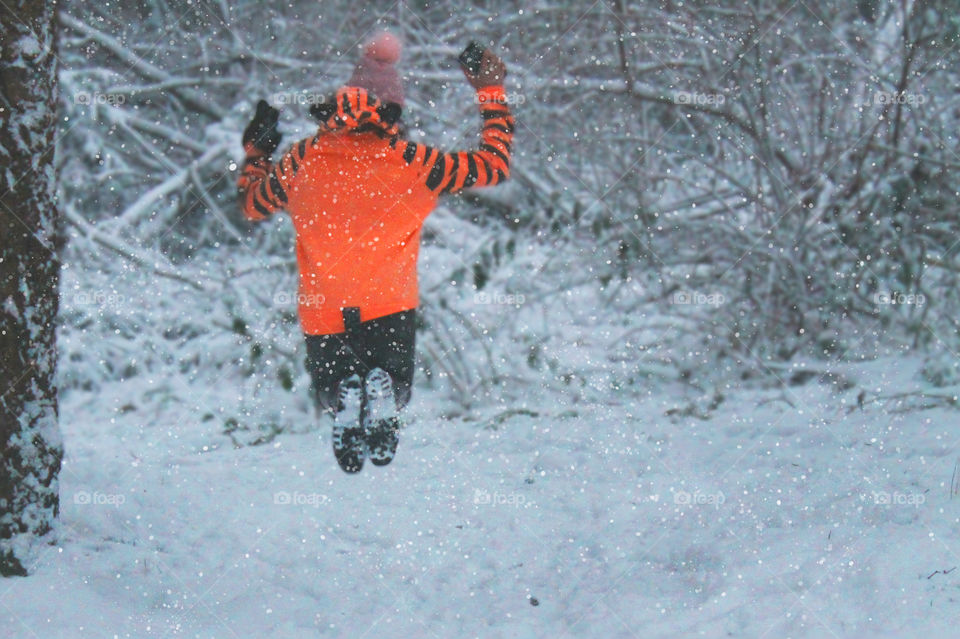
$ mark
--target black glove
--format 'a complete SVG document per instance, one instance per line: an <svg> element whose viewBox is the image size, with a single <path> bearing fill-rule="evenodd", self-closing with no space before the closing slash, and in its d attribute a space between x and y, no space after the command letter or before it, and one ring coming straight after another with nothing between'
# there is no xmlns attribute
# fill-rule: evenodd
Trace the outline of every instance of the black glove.
<svg viewBox="0 0 960 639"><path fill-rule="evenodd" d="M277 127L280 111L270 106L265 100L260 100L257 105L256 113L244 132L242 140L245 147L251 144L255 148L268 156L276 150L280 143L282 136Z"/></svg>

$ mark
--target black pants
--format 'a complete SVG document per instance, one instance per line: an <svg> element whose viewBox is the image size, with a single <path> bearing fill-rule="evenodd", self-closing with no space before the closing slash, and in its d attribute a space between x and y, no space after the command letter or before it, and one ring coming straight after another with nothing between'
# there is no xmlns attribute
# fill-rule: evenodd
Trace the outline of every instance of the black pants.
<svg viewBox="0 0 960 639"><path fill-rule="evenodd" d="M414 371L416 310L409 310L360 323L347 321L347 332L329 335L305 335L307 351L307 366L312 378L314 398L320 410L331 411L336 410L338 385L341 380L357 373L362 379L373 368L382 368L391 375L398 408L404 407L410 400Z"/></svg>

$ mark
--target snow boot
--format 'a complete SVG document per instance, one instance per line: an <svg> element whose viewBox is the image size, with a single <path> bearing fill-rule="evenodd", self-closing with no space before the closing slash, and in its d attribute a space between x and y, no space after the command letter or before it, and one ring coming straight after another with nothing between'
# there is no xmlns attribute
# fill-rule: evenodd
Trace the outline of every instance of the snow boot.
<svg viewBox="0 0 960 639"><path fill-rule="evenodd" d="M335 456L342 470L348 473L356 473L362 469L366 453L363 424L361 422L361 413L363 398L363 393L360 376L355 374L339 382L338 390L338 403L334 418L332 439Z"/></svg>
<svg viewBox="0 0 960 639"><path fill-rule="evenodd" d="M369 458L374 465L385 466L391 462L397 450L399 437L400 421L391 376L382 368L375 368L367 374L364 385L365 395L364 430Z"/></svg>

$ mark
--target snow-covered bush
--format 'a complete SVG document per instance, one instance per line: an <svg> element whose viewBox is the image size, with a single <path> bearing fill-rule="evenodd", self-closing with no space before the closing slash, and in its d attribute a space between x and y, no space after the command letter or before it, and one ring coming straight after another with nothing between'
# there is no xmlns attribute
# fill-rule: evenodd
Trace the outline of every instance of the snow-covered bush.
<svg viewBox="0 0 960 639"><path fill-rule="evenodd" d="M67 384L94 385L100 377L147 373L180 358L184 367L238 367L226 376L252 372L258 331L271 331L286 367L257 383L286 385L304 376L292 309L277 303L277 291L294 291L295 262L288 222L251 226L241 219L233 194L240 135L256 99L266 96L283 109L281 125L287 144L311 132L304 96L332 90L348 78L364 34L381 25L403 33L408 102L405 117L411 136L449 148L475 145L479 123L471 93L455 63L457 53L471 37L499 49L510 64L507 86L518 121L511 182L446 201L424 232L421 355L426 380L444 383L463 406L499 388L571 379L562 358L551 358L553 347L604 336L612 360L597 367L627 379L650 374L689 380L738 369L746 377L772 361L796 357L855 358L869 354L877 340L913 346L956 344L956 157L958 20L947 1L838 7L824 0L787 6L774 1L730 2L645 3L377 3L353 12L345 2L223 3L150 2L104 9L89 3L66 3L63 14L64 110L61 159L74 284L98 280L100 297L109 296L112 279L138 271L145 291L157 277L177 293L116 312L65 303L66 336L99 333L113 356L137 352L133 366L71 350L68 358L88 358L93 367L67 365ZM225 349L212 357L206 347L211 340ZM164 332L149 322L159 308Z"/></svg>

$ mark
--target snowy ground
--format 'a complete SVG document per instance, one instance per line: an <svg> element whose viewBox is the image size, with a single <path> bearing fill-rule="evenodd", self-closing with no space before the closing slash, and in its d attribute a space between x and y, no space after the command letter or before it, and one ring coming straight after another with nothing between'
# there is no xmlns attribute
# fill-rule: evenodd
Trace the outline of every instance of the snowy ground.
<svg viewBox="0 0 960 639"><path fill-rule="evenodd" d="M549 267L535 245L517 249L520 265L494 272L486 290L525 296L521 306L477 304L470 286L453 274L487 239L438 214L436 241L424 254L422 290L437 324L419 346L451 360L451 372L496 369L510 381L464 407L450 380L420 376L398 457L392 465L348 477L334 464L329 439L310 412L295 319L281 317L294 274L256 267L200 293L142 269L85 263L65 270L61 337L62 426L66 443L59 545L43 552L31 578L0 581L0 637L396 637L476 638L522 637L953 637L960 606L960 484L953 477L960 445L955 398L955 358L944 357L938 388L923 385L920 357L883 355L871 362L830 366L830 374L807 379L795 370L780 370L784 384L741 383L716 375L714 390L698 391L656 373L685 352L662 309L636 310L637 286L620 285L599 293L595 283L534 276ZM245 251L230 251L201 264L206 271L240 273ZM870 344L846 343L851 352L866 354L887 341L864 332ZM458 329L455 315L474 324ZM224 434L234 420L242 430ZM279 383L286 366L290 384Z"/></svg>
<svg viewBox="0 0 960 639"><path fill-rule="evenodd" d="M887 360L843 370L854 383L847 391L814 380L802 386L732 392L714 409L685 399L680 389L642 389L570 403L564 395L545 389L516 414L478 411L475 421L443 417L443 398L421 388L395 464L348 477L334 466L327 435L311 429L278 435L270 444L237 448L202 415L211 406L233 400L224 384L177 402L160 393L153 405L130 401L130 389L118 382L93 393L72 390L64 399L62 413L68 455L62 476L63 511L60 545L43 554L33 577L0 582L0 636L5 637L673 637L955 636L960 604L960 498L950 498L957 443L956 412L942 408L920 409L870 398L911 388L911 361ZM863 410L853 408L860 388L868 390Z"/></svg>

